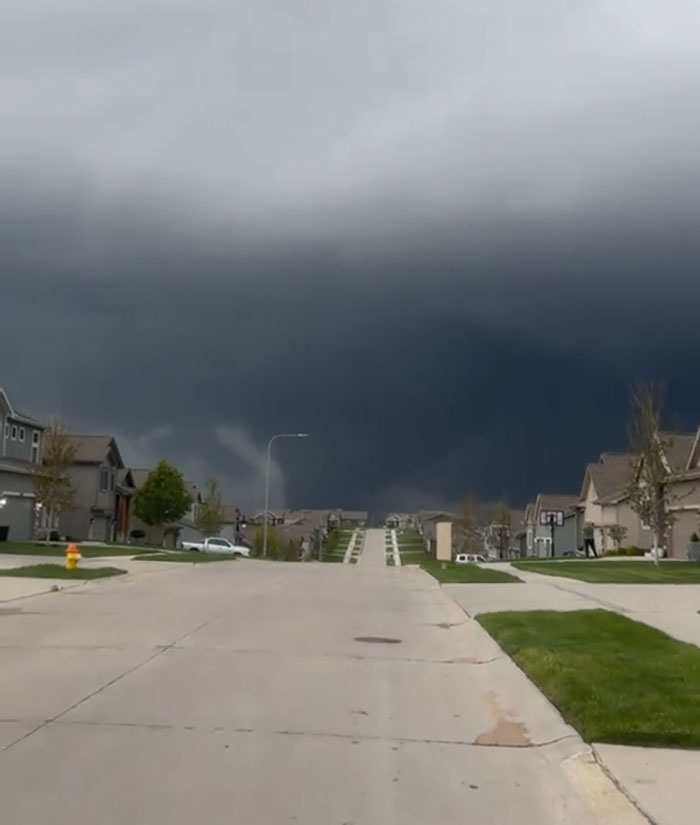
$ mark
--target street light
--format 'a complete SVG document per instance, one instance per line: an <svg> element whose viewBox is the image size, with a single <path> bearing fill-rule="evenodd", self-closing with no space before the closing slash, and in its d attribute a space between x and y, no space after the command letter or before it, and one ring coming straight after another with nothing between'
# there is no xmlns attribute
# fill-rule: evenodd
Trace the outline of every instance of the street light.
<svg viewBox="0 0 700 825"><path fill-rule="evenodd" d="M273 443L278 439L285 438L307 438L309 433L282 433L273 436L269 441L267 447L266 473L265 492L264 524L263 529L263 547L262 552L263 558L267 558L268 519L269 501L269 481L270 473L271 451Z"/></svg>

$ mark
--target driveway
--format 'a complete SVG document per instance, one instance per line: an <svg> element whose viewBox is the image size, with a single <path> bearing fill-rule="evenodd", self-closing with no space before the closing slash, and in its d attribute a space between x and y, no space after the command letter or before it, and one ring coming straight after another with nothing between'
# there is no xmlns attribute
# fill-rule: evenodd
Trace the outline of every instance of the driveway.
<svg viewBox="0 0 700 825"><path fill-rule="evenodd" d="M4 821L13 825L73 825L77 822L209 825L298 823L302 825L461 825L466 821L490 824L638 825L642 819L594 763L585 745L473 620L468 619L424 572L375 566L308 565L247 561L197 566L168 566L82 588L25 599L0 612L0 790Z"/></svg>

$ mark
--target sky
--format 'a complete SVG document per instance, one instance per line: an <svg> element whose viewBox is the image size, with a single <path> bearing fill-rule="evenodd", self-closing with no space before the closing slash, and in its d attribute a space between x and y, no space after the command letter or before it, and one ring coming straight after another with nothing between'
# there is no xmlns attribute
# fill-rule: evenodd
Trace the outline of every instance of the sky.
<svg viewBox="0 0 700 825"><path fill-rule="evenodd" d="M304 431L310 438L275 442L272 466L272 506L414 510L455 504L469 491L490 502L505 496L514 507L543 492L578 492L586 463L608 450L624 449L630 384L642 378L666 381L669 406L687 430L700 424L700 51L700 4L693 0L591 0L585 3L503 0L255 0L0 0L0 382L17 408L63 420L73 431L115 434L128 464L141 467L166 456L196 481L218 476L229 502L250 510L262 506L265 446L273 433Z"/></svg>

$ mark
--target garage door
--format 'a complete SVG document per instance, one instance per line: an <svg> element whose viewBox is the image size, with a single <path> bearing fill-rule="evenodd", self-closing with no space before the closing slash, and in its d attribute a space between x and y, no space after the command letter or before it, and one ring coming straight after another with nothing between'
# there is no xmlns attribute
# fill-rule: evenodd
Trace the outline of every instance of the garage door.
<svg viewBox="0 0 700 825"><path fill-rule="evenodd" d="M3 497L7 503L0 510L0 525L9 527L8 540L13 541L24 541L32 538L34 498L5 495Z"/></svg>

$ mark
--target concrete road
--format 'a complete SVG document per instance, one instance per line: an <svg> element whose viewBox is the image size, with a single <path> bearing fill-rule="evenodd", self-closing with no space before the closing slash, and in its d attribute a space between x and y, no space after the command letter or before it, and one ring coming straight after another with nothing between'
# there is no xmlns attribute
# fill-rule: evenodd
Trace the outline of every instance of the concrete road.
<svg viewBox="0 0 700 825"><path fill-rule="evenodd" d="M386 567L386 554L385 529L368 529L365 534L365 539L362 553L359 558L358 563L365 569L374 569Z"/></svg>
<svg viewBox="0 0 700 825"><path fill-rule="evenodd" d="M643 821L596 765L576 735L488 637L422 571L370 566L308 565L243 562L157 568L155 564L134 575L3 605L0 614L0 820L8 825L73 825L77 823L173 825L278 825L464 825L551 825L638 825Z"/></svg>

